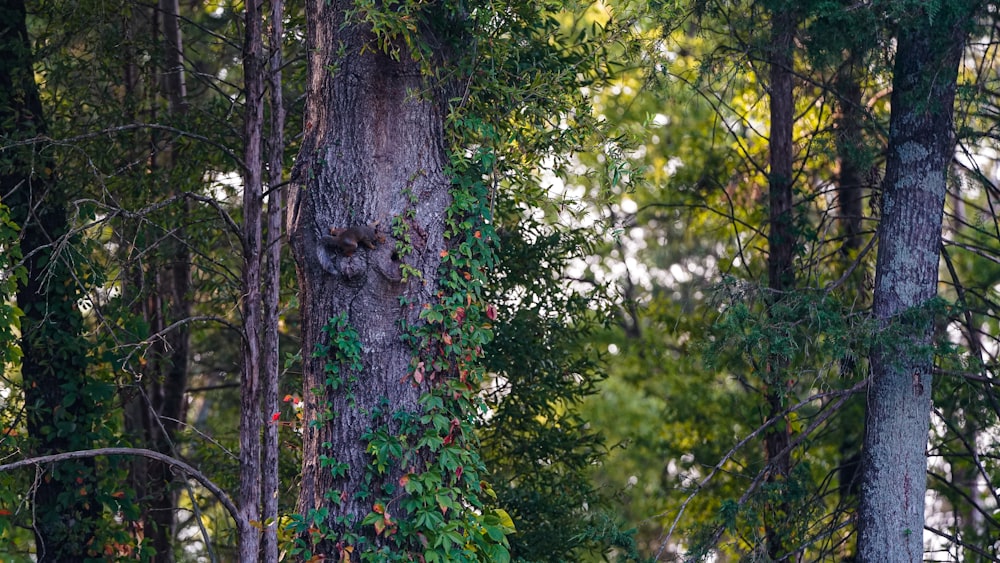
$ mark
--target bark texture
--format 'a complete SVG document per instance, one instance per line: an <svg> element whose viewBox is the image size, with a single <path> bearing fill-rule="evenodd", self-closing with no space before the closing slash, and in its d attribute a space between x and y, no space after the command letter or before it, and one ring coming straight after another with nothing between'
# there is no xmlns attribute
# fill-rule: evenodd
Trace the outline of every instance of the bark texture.
<svg viewBox="0 0 1000 563"><path fill-rule="evenodd" d="M242 242L243 258L241 311L243 328L241 386L240 448L240 488L238 504L242 522L251 524L239 530L239 552L241 561L259 561L262 531L261 520L262 433L265 419L262 415L261 349L262 323L261 267L263 170L263 123L264 67L261 0L250 0L246 3L243 60L245 83L244 130L244 160L246 168L243 175L243 223Z"/></svg>
<svg viewBox="0 0 1000 563"><path fill-rule="evenodd" d="M290 240L297 264L302 310L305 414L303 465L298 511L307 516L315 509L328 508L331 528L339 515L356 524L373 507L359 494L397 483L401 473L395 469L367 484L363 479L372 459L365 451L364 432L375 424L398 428L391 412L417 412L420 390L406 379L413 350L403 339L403 324L416 325L422 305L435 299L437 274L444 248L444 217L450 201L443 131L443 97L431 90L404 46L397 60L383 54L367 27L343 19L353 5L350 1L313 0L307 3L309 66L305 131L290 199ZM313 356L317 345L330 341L322 328L336 314L344 314L359 334L363 370L343 373L345 384L334 391L327 386L324 366L331 358ZM387 238L372 249L362 246L350 256L320 244L320 237L331 229L375 224ZM397 254L390 230L394 217L402 218L413 252ZM346 476L336 479L320 461L326 455L348 466ZM400 261L422 272L422 277L402 281ZM337 554L331 544L319 548L328 556ZM328 408L333 419L315 424Z"/></svg>
<svg viewBox="0 0 1000 563"><path fill-rule="evenodd" d="M270 14L268 80L270 115L270 128L268 140L268 187L266 265L263 294L263 348L262 353L263 403L265 418L279 412L279 380L280 370L279 329L280 277L281 271L283 188L278 187L283 179L284 126L285 120L282 90L282 46L284 7L283 0L272 0ZM262 520L266 523L262 541L261 560L275 563L279 559L278 521L279 477L279 427L276 421L270 420L266 427L263 441Z"/></svg>
<svg viewBox="0 0 1000 563"><path fill-rule="evenodd" d="M933 328L930 316L915 310L937 295L939 253L947 168L954 152L953 111L957 73L969 14L956 5L938 13L932 26L927 15L916 15L899 29L893 79L892 109L879 238L873 312L883 332L872 348L872 375L868 390L859 522L858 560L864 562L915 562L923 560L923 541L926 452L931 404L932 355L928 351Z"/></svg>

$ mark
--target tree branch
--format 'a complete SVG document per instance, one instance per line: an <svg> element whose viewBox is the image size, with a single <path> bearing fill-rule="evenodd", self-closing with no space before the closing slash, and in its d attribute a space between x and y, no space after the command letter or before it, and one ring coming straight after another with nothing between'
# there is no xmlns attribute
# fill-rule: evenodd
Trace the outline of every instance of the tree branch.
<svg viewBox="0 0 1000 563"><path fill-rule="evenodd" d="M246 529L246 523L241 523L239 513L235 505L229 496L206 476L194 467L184 462L164 454L152 450L139 448L110 447L82 450L34 457L7 464L0 465L0 472L6 472L25 467L70 460L115 455L141 456L159 461L181 471L196 480L219 500L237 523L238 529Z"/></svg>

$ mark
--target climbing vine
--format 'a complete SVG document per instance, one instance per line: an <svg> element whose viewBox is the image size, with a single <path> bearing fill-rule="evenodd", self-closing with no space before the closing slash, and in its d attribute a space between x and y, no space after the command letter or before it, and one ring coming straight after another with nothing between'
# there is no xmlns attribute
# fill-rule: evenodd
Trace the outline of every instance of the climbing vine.
<svg viewBox="0 0 1000 563"><path fill-rule="evenodd" d="M400 305L420 308L419 322L402 324L403 339L413 353L403 384L422 390L417 413L382 402L362 413L368 428L361 437L368 457L361 491L326 490L327 499L360 498L370 508L357 525L348 516L332 520L322 509L294 517L291 528L296 538L292 551L306 559L312 558L311 547L323 542L334 545L340 561L511 561L511 535L516 533L515 523L494 488L480 452L480 427L491 411L482 391L494 375L486 371L484 359L503 308L486 288L497 282L499 237L495 213L499 202L512 220L512 200L528 208L551 206L537 175L545 158L567 167L571 153L600 131L580 87L608 77L606 13L590 14L582 25L573 10L581 7L522 3L435 7L413 0L385 4L358 0L350 16L373 30L373 47L394 58L411 57L425 73L427 89L412 95L444 96L450 100L445 126L450 159L445 171L451 180L451 201L444 218L446 243L431 300L416 302L403 295ZM326 388L312 390L322 401L334 391L349 398L354 381L344 376L361 370L359 337L343 312L328 320L327 341L314 352L326 361ZM411 205L391 221L395 257L401 262L414 251L416 197L408 185L402 192ZM320 461L337 478L350 467L331 452ZM420 283L431 277L404 263L400 272L403 283ZM311 424L323 424L339 416L330 404ZM575 531L586 538L570 545L598 545L595 531ZM579 387L589 393L593 388L564 377L558 385ZM449 65L440 65L440 53L449 52Z"/></svg>

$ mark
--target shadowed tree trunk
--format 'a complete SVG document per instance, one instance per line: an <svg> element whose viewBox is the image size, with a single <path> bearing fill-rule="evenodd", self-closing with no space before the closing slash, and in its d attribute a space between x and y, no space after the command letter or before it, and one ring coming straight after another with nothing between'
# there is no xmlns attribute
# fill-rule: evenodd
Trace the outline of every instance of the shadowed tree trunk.
<svg viewBox="0 0 1000 563"><path fill-rule="evenodd" d="M837 95L836 141L838 172L836 180L837 198L837 215L844 240L843 249L848 261L854 259L852 251L859 250L863 241L861 236L863 215L862 206L867 175L864 140L862 133L864 114L862 103L862 89L858 79L861 74L858 57L851 53L838 71L835 84Z"/></svg>
<svg viewBox="0 0 1000 563"><path fill-rule="evenodd" d="M957 73L972 10L968 1L944 5L933 18L923 13L911 14L900 23L897 39L886 172L884 180L874 296L874 314L882 331L872 348L872 374L868 390L859 519L858 560L864 562L917 562L923 560L924 499L926 488L926 450L929 428L933 358L929 348L933 329L931 312L919 310L936 296L947 169L954 152L953 112Z"/></svg>
<svg viewBox="0 0 1000 563"><path fill-rule="evenodd" d="M184 225L190 213L190 203L182 198L166 212L170 214L162 228L146 223L126 227L122 248L128 271L123 292L135 315L143 319L152 337L139 368L141 375L125 394L125 427L136 443L167 455L176 455L175 440L186 412L185 393L189 375L190 329L186 320L191 316L191 257ZM165 100L168 120L179 120L187 110L187 98L179 0L160 0L152 5L137 5L125 21L125 104L131 122L148 106L152 122L159 118L158 106ZM131 459L129 463L132 481L141 500L144 539L157 552L152 561L168 563L174 560L173 553L179 483L166 465L144 459ZM121 155L124 163L147 157L148 181L140 183L130 195L129 205L141 206L147 202L149 189L171 198L186 190L179 143L152 130L141 143L142 135L137 135L133 153ZM139 53L132 41L147 33L162 54L162 64L150 68L144 77ZM135 240L161 240L155 250L135 252ZM164 228L172 230L169 236L163 236Z"/></svg>
<svg viewBox="0 0 1000 563"><path fill-rule="evenodd" d="M768 287L772 304L784 299L795 283L794 262L796 239L793 204L793 174L794 152L792 135L795 116L793 93L793 44L796 28L796 17L790 5L772 11L769 63L769 85L770 119L768 195L769 211L768 252ZM790 440L790 428L786 420L774 425L765 435L765 452L768 465L768 482L779 482L787 478L791 469L789 446ZM784 410L788 362L779 352L768 357L767 390L768 418L780 417ZM776 559L787 549L781 537L781 519L787 517L787 506L780 506L766 520L767 551L770 557Z"/></svg>
<svg viewBox="0 0 1000 563"><path fill-rule="evenodd" d="M365 450L364 432L376 425L385 425L392 436L399 431L399 419L391 413L417 413L420 390L405 379L413 350L403 339L403 325L418 325L422 306L435 300L439 265L444 247L445 211L450 202L443 131L443 95L427 86L419 67L403 45L397 60L381 52L367 26L343 19L353 5L350 1L313 0L307 3L309 68L305 131L295 176L302 184L290 194L291 217L290 238L297 265L301 298L305 398L302 478L298 511L307 517L329 510L324 522L334 530L359 532L358 521L373 508L364 493L378 493L397 484L402 473L398 467L365 482L371 457ZM376 224L386 239L352 253L321 244L321 237L332 229ZM356 328L362 369L356 371L345 364L337 377L324 370L335 350L317 354L317 348L346 333L345 327ZM394 240L387 233L394 217L405 217L413 251L403 259L423 276L403 282ZM338 555L337 547L328 541L316 544L315 551L330 556ZM341 329L327 328L331 318L343 315ZM343 476L330 470L330 463L343 464Z"/></svg>
<svg viewBox="0 0 1000 563"><path fill-rule="evenodd" d="M174 235L165 240L162 252L165 265L155 273L157 293L150 298L159 302L155 310L159 312L161 328L173 325L164 335L158 351L158 372L151 380L150 396L152 409L147 420L147 433L151 449L169 455L176 455L174 444L179 424L185 413L184 394L187 385L190 330L185 320L191 315L191 259L185 238L185 229L180 225ZM156 551L155 561L166 563L174 560L172 546L176 525L177 491L172 472L163 464L149 464L149 500L145 511L154 528L148 531ZM159 0L158 16L163 28L165 68L161 86L163 96L167 99L170 116L177 118L185 112L187 95L184 74L184 59L178 0ZM169 171L178 166L178 147L171 142L166 142L158 165ZM177 223L183 225L190 211L190 203L184 199L174 217ZM173 196L181 191L172 182L169 190Z"/></svg>
<svg viewBox="0 0 1000 563"><path fill-rule="evenodd" d="M0 154L0 200L10 207L12 220L20 226L20 247L28 276L17 292L17 305L22 309L20 346L27 429L35 447L27 455L41 455L91 447L95 439L101 406L90 394L87 370L89 347L83 336L83 320L76 302L83 296L74 274L67 215L67 191L56 177L52 160L36 151L36 145L30 144L6 147ZM44 562L80 561L100 554L103 547L98 531L103 508L94 495L98 479L94 460L69 461L44 468L30 494L37 561ZM0 1L0 138L0 146L46 134L41 104L35 80L23 1Z"/></svg>

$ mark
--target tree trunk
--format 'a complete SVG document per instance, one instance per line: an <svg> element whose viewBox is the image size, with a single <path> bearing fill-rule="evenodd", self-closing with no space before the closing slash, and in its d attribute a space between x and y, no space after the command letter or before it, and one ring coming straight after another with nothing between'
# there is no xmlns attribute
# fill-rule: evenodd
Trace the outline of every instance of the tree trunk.
<svg viewBox="0 0 1000 563"><path fill-rule="evenodd" d="M261 265L263 170L262 150L264 114L263 109L264 77L261 0L250 0L246 3L243 60L245 82L244 135L243 218L242 246L243 254L242 289L242 316L243 336L242 351L240 441L240 483L239 506L243 521L251 525L239 531L239 552L241 561L257 561L260 555L261 525L261 452L264 423L261 408L261 341L262 329Z"/></svg>
<svg viewBox="0 0 1000 563"><path fill-rule="evenodd" d="M442 95L427 86L419 68L403 45L397 60L381 52L368 28L344 19L354 3L344 0L312 0L307 4L309 72L304 136L295 175L302 184L290 193L291 218L290 237L300 283L305 396L302 479L298 511L308 518L319 510L330 510L324 524L336 530L359 532L358 521L373 509L369 497L397 485L404 468L393 467L370 482L364 480L373 458L365 452L365 431L382 424L392 436L398 433L399 418L392 413L417 413L420 389L406 379L413 350L403 339L405 326L417 326L423 305L435 300L439 264L444 250L445 213L450 201L443 127ZM349 333L324 328L337 315L343 315L347 326L357 330L361 370L341 364L339 376L324 370L338 349L323 349L332 339ZM385 239L352 253L320 243L330 229L376 224ZM413 251L401 258L387 232L395 216L406 222ZM403 282L399 260L422 273ZM317 552L336 557L336 547L328 541L315 545ZM331 461L347 469L342 476L330 470Z"/></svg>
<svg viewBox="0 0 1000 563"><path fill-rule="evenodd" d="M149 448L168 455L176 455L175 438L185 411L184 394L187 386L190 345L190 329L187 323L181 322L165 333L161 344L157 348L156 372L151 379L151 411L146 419ZM190 212L190 202L183 200L174 216L177 226L176 235L165 240L160 252L165 262L154 274L156 291L149 299L156 302L151 315L161 323L161 329L187 319L191 313L191 259L183 226ZM156 551L155 563L169 563L174 561L172 545L176 529L177 491L172 471L165 464L155 463L149 465L149 499L144 512L152 526L147 532ZM170 116L176 119L186 111L187 99L178 0L159 0L159 18L162 23L166 67L161 87L163 96L167 99ZM169 172L178 166L178 149L173 142L165 142L158 162L153 164ZM167 191L173 196L182 191L172 181Z"/></svg>
<svg viewBox="0 0 1000 563"><path fill-rule="evenodd" d="M872 347L872 375L868 390L859 521L858 557L861 562L922 562L926 458L931 402L932 354L929 350L933 327L929 312L918 310L936 296L943 207L946 191L946 172L954 152L953 111L957 72L970 15L957 6L947 6L932 19L918 13L899 26L894 68L888 153L883 191L873 310L882 332Z"/></svg>
<svg viewBox="0 0 1000 563"><path fill-rule="evenodd" d="M68 195L55 176L54 163L30 145L5 149L0 167L0 198L10 207L12 220L20 226L20 247L28 279L17 291L17 304L23 312L20 328L21 367L27 428L34 447L27 455L41 455L91 447L99 429L101 404L93 402L88 390L88 344L82 336L83 320L76 302L83 296L73 270L66 206ZM78 460L46 468L29 494L38 562L80 561L97 555L103 546L98 534L103 507L95 496L98 476L94 460ZM34 74L23 0L0 1L0 134L6 143L45 135L45 125Z"/></svg>
<svg viewBox="0 0 1000 563"><path fill-rule="evenodd" d="M793 43L796 27L796 16L788 7L772 13L769 65L770 134L769 145L769 179L768 287L772 304L782 300L795 285L794 260L796 237L793 210L793 174L794 152L792 136L795 115L793 93ZM791 460L788 448L790 441L790 428L786 420L773 425L765 434L765 453L768 464L768 482L779 482L787 478L791 469ZM781 416L785 409L787 359L780 354L772 354L768 359L766 397L768 405L768 419ZM780 521L788 516L787 506L775 507L775 513L766 516L767 552L772 559L778 559L786 550L780 529L784 527Z"/></svg>
<svg viewBox="0 0 1000 563"><path fill-rule="evenodd" d="M282 91L282 21L284 8L282 0L272 0L270 18L268 80L269 84L270 126L268 149L269 165L266 254L268 267L265 273L263 324L263 363L262 368L264 413L270 417L279 413L279 380L280 368L279 331L280 274L281 270L283 188L279 187L283 179L284 127L285 116ZM265 431L263 447L262 518L266 525L264 529L261 560L269 563L278 561L279 554L278 535L279 461L279 427L276 420L270 418Z"/></svg>
<svg viewBox="0 0 1000 563"><path fill-rule="evenodd" d="M837 73L835 85L836 89L838 114L835 124L836 130L835 144L837 151L838 174L836 179L837 201L837 215L840 225L840 232L843 239L843 250L848 262L855 258L854 254L859 250L863 241L861 235L863 214L862 205L867 173L866 160L863 156L865 150L862 130L864 115L862 107L862 90L859 80L860 57L851 52Z"/></svg>

